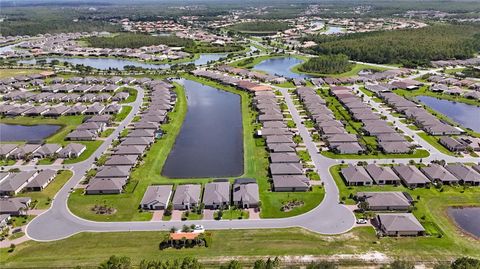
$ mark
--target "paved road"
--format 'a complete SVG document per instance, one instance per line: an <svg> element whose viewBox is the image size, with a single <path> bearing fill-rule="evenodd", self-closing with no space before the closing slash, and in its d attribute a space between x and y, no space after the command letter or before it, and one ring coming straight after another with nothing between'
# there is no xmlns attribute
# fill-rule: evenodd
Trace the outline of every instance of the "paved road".
<svg viewBox="0 0 480 269"><path fill-rule="evenodd" d="M316 148L307 130L301 123L301 119L290 98L286 95L287 104L311 155L319 173L325 184L326 194L322 203L314 209L302 215L288 218L276 219L236 220L214 221L216 220L152 222L96 222L82 219L72 214L67 207L67 203L69 192L81 179L83 175L91 166L94 158L77 166L73 167L75 173L72 179L62 188L53 201L52 206L48 211L34 219L27 227L27 235L37 241L49 241L62 239L77 233L86 231L95 232L134 231L155 231L168 230L174 226L178 228L184 225L195 224L201 224L207 229L245 229L301 227L324 234L337 234L345 232L351 229L356 221L350 210L339 203L339 194L338 189L329 173L327 166L336 162L322 163L323 156L316 154ZM107 141L96 152L98 156L107 148L111 141ZM134 113L131 113L129 118L124 121L120 127L121 130L133 117ZM138 99L143 100L143 91ZM139 110L135 105L134 112ZM114 135L118 135L118 129Z"/></svg>
<svg viewBox="0 0 480 269"><path fill-rule="evenodd" d="M277 88L283 95L289 110L310 155L317 171L323 181L326 193L324 200L314 209L299 216L277 219L231 220L217 221L213 220L183 221L120 222L98 222L81 219L70 212L67 205L68 198L71 189L75 187L82 178L84 174L93 165L95 157L99 157L111 144L113 137L117 137L121 130L127 126L140 109L144 94L143 90L139 89L138 97L133 106L132 112L88 160L68 167L74 171L74 175L58 193L55 197L49 210L33 219L26 228L26 235L36 241L52 241L62 239L81 232L107 232L130 231L164 231L174 227L179 228L184 225L201 224L207 229L262 229L277 228L300 227L323 234L339 234L349 231L355 224L355 217L347 207L339 203L339 191L329 171L330 166L338 164L341 160L330 159L318 153L310 134L304 125L287 89ZM419 143L430 151L432 155L428 160L436 158L457 162L458 158L442 154L423 140L414 137ZM384 111L371 100L371 104L388 117L398 123L399 128L408 134L412 134L412 130L405 126L400 124L398 119L393 118L388 112ZM396 159L395 162L408 162L410 159ZM343 160L347 163L355 163L360 160ZM471 158L461 158L461 161L472 161ZM385 161L391 163L391 160L377 160L377 162ZM365 160L372 163L376 160Z"/></svg>

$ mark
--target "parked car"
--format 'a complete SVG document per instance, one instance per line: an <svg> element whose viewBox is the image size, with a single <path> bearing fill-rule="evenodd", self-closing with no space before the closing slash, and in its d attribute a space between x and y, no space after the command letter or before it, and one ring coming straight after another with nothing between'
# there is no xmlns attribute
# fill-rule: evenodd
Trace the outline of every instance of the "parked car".
<svg viewBox="0 0 480 269"><path fill-rule="evenodd" d="M356 223L359 224L366 224L369 222L365 219L361 218L359 219L357 219Z"/></svg>

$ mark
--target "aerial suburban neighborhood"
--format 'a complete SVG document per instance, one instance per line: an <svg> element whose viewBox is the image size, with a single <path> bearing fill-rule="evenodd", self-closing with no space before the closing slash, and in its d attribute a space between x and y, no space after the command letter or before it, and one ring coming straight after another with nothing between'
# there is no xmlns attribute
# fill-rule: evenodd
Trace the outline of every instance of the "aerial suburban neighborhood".
<svg viewBox="0 0 480 269"><path fill-rule="evenodd" d="M66 268L259 269L302 268L480 269L480 2L469 0L417 0L219 1L215 0L155 1L0 0L0 268Z"/></svg>

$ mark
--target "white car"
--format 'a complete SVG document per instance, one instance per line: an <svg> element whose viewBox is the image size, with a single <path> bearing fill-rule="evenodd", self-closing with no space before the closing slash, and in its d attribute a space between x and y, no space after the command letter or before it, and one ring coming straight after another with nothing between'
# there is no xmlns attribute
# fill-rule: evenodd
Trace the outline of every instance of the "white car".
<svg viewBox="0 0 480 269"><path fill-rule="evenodd" d="M201 225L195 225L194 230L193 228L193 233L204 233L205 231L204 227Z"/></svg>
<svg viewBox="0 0 480 269"><path fill-rule="evenodd" d="M360 218L362 219L357 219L356 223L359 224L367 224L368 223L366 219Z"/></svg>

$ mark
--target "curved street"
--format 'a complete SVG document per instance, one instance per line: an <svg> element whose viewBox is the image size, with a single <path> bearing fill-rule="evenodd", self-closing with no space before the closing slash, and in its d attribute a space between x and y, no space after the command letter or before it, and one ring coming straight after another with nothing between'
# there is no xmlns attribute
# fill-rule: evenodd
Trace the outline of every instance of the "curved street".
<svg viewBox="0 0 480 269"><path fill-rule="evenodd" d="M284 97L289 110L310 155L323 184L325 189L325 196L323 201L314 209L304 214L292 217L279 219L233 220L162 221L114 222L98 222L82 219L74 215L68 208L68 198L72 189L80 182L86 171L90 169L94 163L96 158L101 156L108 148L121 131L129 125L136 113L140 111L144 95L144 90L137 86L138 93L137 100L132 104L132 111L110 136L103 143L90 158L77 164L54 167L49 167L59 169L70 169L75 173L72 177L61 189L53 199L50 209L35 218L27 225L26 232L27 236L36 241L51 241L63 239L81 232L107 232L130 231L164 231L169 230L173 227L179 227L192 224L201 224L207 229L258 229L300 227L322 234L340 234L348 231L355 226L355 217L351 210L339 202L339 191L332 176L329 172L330 167L338 164L342 161L346 163L356 163L361 160L330 159L318 153L317 148L309 132L302 122L302 118L297 110L287 89L277 87ZM419 137L411 130L377 103L365 96L368 102L391 121L395 121L398 127L407 134L413 137L419 144L430 152L430 156L423 161L439 160L443 159L449 162L461 161L465 162L478 161L478 158L467 157L463 158L445 155ZM412 159L363 159L360 161L383 163L393 163L407 163ZM24 166L19 166L20 169L32 169L32 167ZM34 167L42 167L38 165Z"/></svg>

